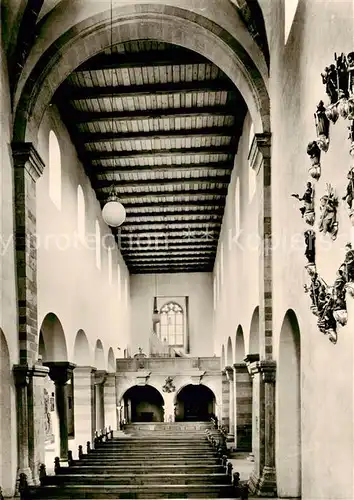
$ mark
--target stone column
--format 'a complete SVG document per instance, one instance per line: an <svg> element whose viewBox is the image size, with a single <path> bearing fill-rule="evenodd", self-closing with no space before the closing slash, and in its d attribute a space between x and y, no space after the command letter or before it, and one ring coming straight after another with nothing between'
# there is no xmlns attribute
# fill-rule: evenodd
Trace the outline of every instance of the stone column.
<svg viewBox="0 0 354 500"><path fill-rule="evenodd" d="M229 383L229 419L228 434L227 441L230 443L234 443L235 437L235 410L234 405L235 401L234 396L234 372L232 366L226 366L225 369L227 379Z"/></svg>
<svg viewBox="0 0 354 500"><path fill-rule="evenodd" d="M33 484L32 473L29 464L30 460L29 457L29 429L28 425L29 421L28 400L28 386L30 382L30 370L25 366L17 365L13 368L16 388L17 425L18 457L18 475L22 473L26 474L29 484Z"/></svg>
<svg viewBox="0 0 354 500"><path fill-rule="evenodd" d="M64 362L47 362L43 364L49 368L49 375L55 384L55 391L56 407L58 412L60 441L60 459L66 462L68 454L68 409L67 386L67 381L72 377L73 371L76 365L68 362L62 361Z"/></svg>
<svg viewBox="0 0 354 500"><path fill-rule="evenodd" d="M252 380L247 368L246 363L237 363L233 365L234 370L236 409L236 444L235 446L237 450L252 451Z"/></svg>
<svg viewBox="0 0 354 500"><path fill-rule="evenodd" d="M104 393L104 385L106 381L107 377L107 372L103 370L97 370L95 374L95 381L94 379L95 387L95 396L96 418L96 430L99 432L104 429L105 425L105 416Z"/></svg>
<svg viewBox="0 0 354 500"><path fill-rule="evenodd" d="M32 471L33 479L34 484L39 484L39 468L40 464L45 463L45 429L44 394L44 381L49 371L47 367L40 365L35 365L31 371L31 375L28 391L29 418L28 422L29 426L29 464Z"/></svg>
<svg viewBox="0 0 354 500"><path fill-rule="evenodd" d="M92 448L95 429L95 417L94 394L94 378L96 369L89 366L77 366L74 370L74 414L75 436L75 450L72 450L76 456L77 450L79 445L82 445L84 450L87 442L90 441Z"/></svg>
<svg viewBox="0 0 354 500"><path fill-rule="evenodd" d="M221 425L226 428L229 429L229 420L230 422L229 415L230 395L229 382L227 377L226 370L222 370L222 412Z"/></svg>
<svg viewBox="0 0 354 500"><path fill-rule="evenodd" d="M254 469L249 482L249 486L251 494L261 496L274 496L276 492L275 448L275 376L276 366L275 361L270 361L263 360L250 363L249 368L253 377L253 399L254 423L252 440L253 444L254 462Z"/></svg>
<svg viewBox="0 0 354 500"><path fill-rule="evenodd" d="M117 415L116 398L116 390L115 373L108 373L103 389L104 393L104 407L105 425L108 429L109 425L113 431L118 429Z"/></svg>

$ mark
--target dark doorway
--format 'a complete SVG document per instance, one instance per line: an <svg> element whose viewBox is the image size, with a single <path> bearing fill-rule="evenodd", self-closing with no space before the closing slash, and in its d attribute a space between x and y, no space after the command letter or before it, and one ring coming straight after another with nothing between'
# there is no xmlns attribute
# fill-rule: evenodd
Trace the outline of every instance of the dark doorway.
<svg viewBox="0 0 354 500"><path fill-rule="evenodd" d="M208 421L213 414L214 416L215 404L215 397L212 391L207 387L203 385L187 385L178 393L176 403L176 421Z"/></svg>
<svg viewBox="0 0 354 500"><path fill-rule="evenodd" d="M160 393L154 387L147 385L143 386L135 386L131 388L125 393L123 398L124 402L124 417L127 423L132 422L163 422L164 418L164 408L163 410L164 401Z"/></svg>

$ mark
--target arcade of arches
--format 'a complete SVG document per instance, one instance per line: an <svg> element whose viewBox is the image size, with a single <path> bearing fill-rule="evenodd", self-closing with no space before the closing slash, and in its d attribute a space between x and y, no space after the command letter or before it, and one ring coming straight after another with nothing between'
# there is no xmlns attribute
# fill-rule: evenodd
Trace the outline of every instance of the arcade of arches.
<svg viewBox="0 0 354 500"><path fill-rule="evenodd" d="M1 79L0 328L0 487L5 498L14 496L19 473L25 473L32 484L38 484L40 463L52 464L55 455L63 461L107 426L118 432L125 423L209 420L213 417L227 430L229 452L250 454L249 486L253 495L326 500L347 500L354 497L354 300L350 294L347 243L354 243L351 214L354 130L351 98L354 92L352 58L343 66L339 55L354 52L354 6L352 0L26 0L1 0ZM113 186L126 210L126 220L119 229L107 225L101 213ZM332 63L350 73L346 80L333 78ZM340 117L336 120L336 96L342 96ZM349 86L347 95L337 91L341 84ZM326 135L327 115L331 117L330 136ZM308 241L316 236L316 255ZM302 194L310 180L312 190Z"/></svg>

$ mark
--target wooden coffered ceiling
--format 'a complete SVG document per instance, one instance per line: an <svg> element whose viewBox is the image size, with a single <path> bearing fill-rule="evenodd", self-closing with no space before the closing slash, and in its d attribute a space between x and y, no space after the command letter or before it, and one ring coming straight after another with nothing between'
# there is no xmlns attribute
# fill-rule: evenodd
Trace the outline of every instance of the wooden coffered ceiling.
<svg viewBox="0 0 354 500"><path fill-rule="evenodd" d="M223 72L208 60L193 52L170 44L149 41L120 44L90 59L74 71L59 88L54 98L71 135L99 201L103 205L109 194L112 184L116 185L127 214L126 222L115 232L122 254L131 273L212 271L230 177L246 111L246 106L240 94Z"/></svg>

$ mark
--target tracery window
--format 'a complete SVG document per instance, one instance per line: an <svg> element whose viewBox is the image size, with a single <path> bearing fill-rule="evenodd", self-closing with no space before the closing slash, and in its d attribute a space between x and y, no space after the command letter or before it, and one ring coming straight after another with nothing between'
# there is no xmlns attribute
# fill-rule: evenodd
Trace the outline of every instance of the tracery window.
<svg viewBox="0 0 354 500"><path fill-rule="evenodd" d="M167 343L171 346L183 347L184 343L184 313L182 307L178 304L174 302L169 302L163 306L160 310L160 322L158 325L158 333L161 340Z"/></svg>

